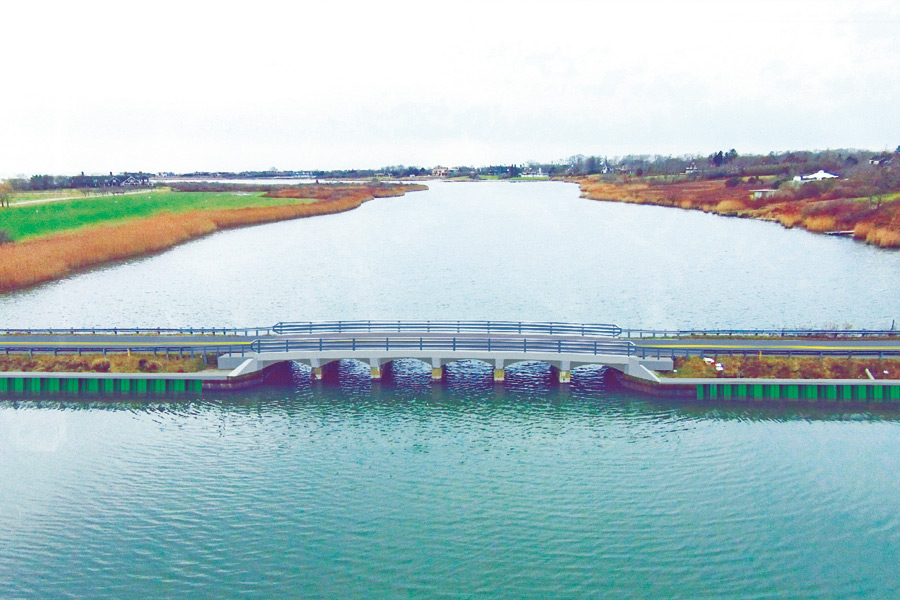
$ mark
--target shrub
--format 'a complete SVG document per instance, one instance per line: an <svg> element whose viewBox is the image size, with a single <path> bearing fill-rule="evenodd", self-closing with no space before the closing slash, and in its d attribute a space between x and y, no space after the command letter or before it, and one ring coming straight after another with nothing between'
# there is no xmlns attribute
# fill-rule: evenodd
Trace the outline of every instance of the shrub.
<svg viewBox="0 0 900 600"><path fill-rule="evenodd" d="M159 371L160 366L157 361L149 360L145 358L141 358L138 362L138 367L139 371L144 372L154 373Z"/></svg>
<svg viewBox="0 0 900 600"><path fill-rule="evenodd" d="M99 372L110 372L111 364L109 360L105 358L99 358L92 361L90 366L92 371Z"/></svg>
<svg viewBox="0 0 900 600"><path fill-rule="evenodd" d="M8 232L4 230L0 230L0 245L5 244L9 244L13 242L13 241Z"/></svg>
<svg viewBox="0 0 900 600"><path fill-rule="evenodd" d="M822 193L822 186L816 182L809 182L800 186L795 193L795 199L807 199L819 197Z"/></svg>
<svg viewBox="0 0 900 600"><path fill-rule="evenodd" d="M725 186L730 188L738 186L741 183L742 179L737 176L736 176L728 178L725 182Z"/></svg>

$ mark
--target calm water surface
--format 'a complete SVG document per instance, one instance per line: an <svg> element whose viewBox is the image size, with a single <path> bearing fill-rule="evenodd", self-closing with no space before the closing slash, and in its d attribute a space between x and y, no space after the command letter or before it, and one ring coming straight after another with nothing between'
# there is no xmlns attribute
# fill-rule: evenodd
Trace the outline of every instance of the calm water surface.
<svg viewBox="0 0 900 600"><path fill-rule="evenodd" d="M337 383L311 385L299 366L292 382L264 390L157 401L78 399L0 400L0 598L462 598L896 598L900 592L900 415L662 402L606 390L600 371L577 369L570 389L554 386L545 365L526 364L510 369L505 385L494 387L487 364L451 364L445 386L431 386L428 367L414 361L398 363L393 378L373 386L360 366L343 363ZM769 225L687 212L580 200L575 187L561 184L435 184L429 193L372 202L351 213L218 234L152 258L133 261L0 299L0 319L5 326L268 324L284 319L385 318L506 318L611 321L627 326L887 325L898 310L898 255Z"/></svg>

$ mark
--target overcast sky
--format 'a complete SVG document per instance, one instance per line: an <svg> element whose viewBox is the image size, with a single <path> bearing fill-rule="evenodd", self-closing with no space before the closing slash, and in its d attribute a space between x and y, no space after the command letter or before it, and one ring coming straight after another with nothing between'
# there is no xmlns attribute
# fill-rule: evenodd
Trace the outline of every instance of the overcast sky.
<svg viewBox="0 0 900 600"><path fill-rule="evenodd" d="M400 164L421 166L551 161L577 154L702 154L735 148L740 152L851 147L878 150L896 148L900 141L900 5L894 1L605 1L357 2L284 3L271 1L202 3L189 0L134 3L91 1L58 3L32 0L5 6L0 48L3 83L0 101L0 175L138 170L167 171L376 167Z"/></svg>

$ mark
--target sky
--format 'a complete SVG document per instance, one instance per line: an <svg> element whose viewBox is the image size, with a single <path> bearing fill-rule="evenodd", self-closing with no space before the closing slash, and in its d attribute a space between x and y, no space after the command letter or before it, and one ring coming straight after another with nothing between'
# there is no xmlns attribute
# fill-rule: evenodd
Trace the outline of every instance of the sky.
<svg viewBox="0 0 900 600"><path fill-rule="evenodd" d="M389 165L444 166L550 162L576 155L704 154L735 148L740 153L838 148L891 149L900 145L900 3L893 1L774 0L606 1L354 2L196 2L192 0L123 3L94 0L62 3L32 0L6 5L0 43L0 176L147 171L380 168Z"/></svg>

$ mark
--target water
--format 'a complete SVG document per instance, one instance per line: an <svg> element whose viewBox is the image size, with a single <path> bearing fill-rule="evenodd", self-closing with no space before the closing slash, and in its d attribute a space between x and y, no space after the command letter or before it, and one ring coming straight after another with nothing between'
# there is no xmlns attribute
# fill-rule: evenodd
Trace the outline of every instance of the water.
<svg viewBox="0 0 900 600"><path fill-rule="evenodd" d="M336 597L633 598L893 598L900 590L895 567L900 550L900 438L894 418L668 404L607 392L589 373L567 394L526 378L498 392L488 385L370 385L351 376L339 386L311 387L307 382L245 394L165 403L90 404L35 401L0 406L0 598L332 598Z"/></svg>
<svg viewBox="0 0 900 600"><path fill-rule="evenodd" d="M306 368L297 367L292 381L268 389L170 400L0 399L0 598L550 598L896 598L900 592L900 438L898 414L659 401L608 390L599 369L575 369L572 387L556 387L545 364L512 366L502 387L493 385L489 366L475 361L449 365L445 385L432 387L428 365L402 360L387 381L371 384L365 366L343 362L337 382L311 385ZM534 184L436 184L430 193L372 202L350 213L218 234L152 258L136 260L0 299L3 326L269 324L282 319L389 318L505 318L611 321L628 326L758 326L845 323L878 327L897 314L896 254L760 223L717 218L699 213L581 201L572 185Z"/></svg>
<svg viewBox="0 0 900 600"><path fill-rule="evenodd" d="M608 322L635 328L845 326L887 328L900 314L900 252L884 251L847 240L788 230L778 225L658 207L596 202L579 198L576 185L559 183L431 183L432 190L370 202L349 213L279 223L216 234L159 255L100 269L21 293L0 295L0 327L262 326L281 321L320 319L491 319Z"/></svg>

